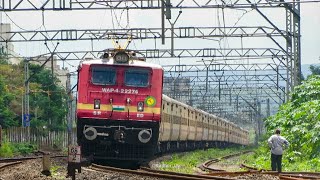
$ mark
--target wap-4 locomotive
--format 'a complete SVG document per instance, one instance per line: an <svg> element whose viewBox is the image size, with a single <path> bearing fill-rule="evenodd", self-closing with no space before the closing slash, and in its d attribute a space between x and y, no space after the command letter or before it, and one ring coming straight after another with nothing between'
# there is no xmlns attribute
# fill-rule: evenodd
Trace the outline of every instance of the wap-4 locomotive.
<svg viewBox="0 0 320 180"><path fill-rule="evenodd" d="M145 62L144 58L138 57L136 53L132 51L120 49L106 51L101 59L89 60L82 61L79 66L78 73L77 129L77 134L78 144L81 146L82 154L87 157L91 156L97 159L108 159L123 160L144 161L150 159L156 153L161 152L193 149L228 144L226 143L248 145L248 132L225 120L172 99L162 94L163 68L159 65L153 64Z"/></svg>

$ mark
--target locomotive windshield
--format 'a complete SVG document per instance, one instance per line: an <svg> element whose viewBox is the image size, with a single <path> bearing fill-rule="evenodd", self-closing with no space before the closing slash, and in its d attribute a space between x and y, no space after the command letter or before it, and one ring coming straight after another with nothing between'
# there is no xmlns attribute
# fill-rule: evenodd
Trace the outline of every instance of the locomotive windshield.
<svg viewBox="0 0 320 180"><path fill-rule="evenodd" d="M150 72L147 70L130 69L130 70L125 71L125 84L126 86L143 87L147 87L149 84L149 76Z"/></svg>
<svg viewBox="0 0 320 180"><path fill-rule="evenodd" d="M110 68L106 67L93 67L92 70L92 82L93 84L102 85L114 85L116 80L116 73L115 69Z"/></svg>

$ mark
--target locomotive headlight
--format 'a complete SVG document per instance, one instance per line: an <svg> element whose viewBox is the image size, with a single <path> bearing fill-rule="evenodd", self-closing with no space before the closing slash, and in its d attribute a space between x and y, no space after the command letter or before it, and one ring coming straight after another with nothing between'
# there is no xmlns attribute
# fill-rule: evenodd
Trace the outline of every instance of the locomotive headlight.
<svg viewBox="0 0 320 180"><path fill-rule="evenodd" d="M149 142L152 136L152 132L151 130L143 129L145 130L141 130L138 134L138 138L140 142L145 143Z"/></svg>
<svg viewBox="0 0 320 180"><path fill-rule="evenodd" d="M141 112L144 111L144 102L138 102L137 107L137 111Z"/></svg>
<svg viewBox="0 0 320 180"><path fill-rule="evenodd" d="M117 63L123 64L124 63L128 63L129 61L129 57L127 53L123 51L119 51L121 52L117 52L113 58L114 58L114 62Z"/></svg>
<svg viewBox="0 0 320 180"><path fill-rule="evenodd" d="M92 140L96 139L97 135L97 130L94 128L92 127L88 127L90 128L86 128L83 132L83 133L85 136L85 138L92 141Z"/></svg>
<svg viewBox="0 0 320 180"><path fill-rule="evenodd" d="M100 109L100 99L95 99L94 102L94 109Z"/></svg>

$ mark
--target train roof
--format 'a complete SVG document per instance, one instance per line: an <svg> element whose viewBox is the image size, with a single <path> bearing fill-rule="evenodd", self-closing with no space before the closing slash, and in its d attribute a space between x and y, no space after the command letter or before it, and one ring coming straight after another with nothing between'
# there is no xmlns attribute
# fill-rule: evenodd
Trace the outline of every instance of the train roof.
<svg viewBox="0 0 320 180"><path fill-rule="evenodd" d="M174 103L179 105L190 109L196 112L201 113L209 117L218 119L222 122L230 124L244 131L248 132L248 131L236 124L228 120L218 116L215 114L211 114L207 112L200 109L195 108L186 104L169 97L170 96L168 96L164 94L163 93L162 98L165 100L171 103Z"/></svg>
<svg viewBox="0 0 320 180"><path fill-rule="evenodd" d="M170 96L168 96L164 94L162 96L163 100L164 98L167 102L168 101L172 103L179 104L179 105L189 109L195 110L195 108L193 108L193 107L181 102L169 97Z"/></svg>
<svg viewBox="0 0 320 180"><path fill-rule="evenodd" d="M163 69L161 65L150 63L143 61L135 59L130 59L128 63L124 64L115 63L113 58L104 58L102 59L86 59L81 62L80 61L80 65L85 64L87 65L98 64L112 65L127 66L145 67L148 67L156 69Z"/></svg>

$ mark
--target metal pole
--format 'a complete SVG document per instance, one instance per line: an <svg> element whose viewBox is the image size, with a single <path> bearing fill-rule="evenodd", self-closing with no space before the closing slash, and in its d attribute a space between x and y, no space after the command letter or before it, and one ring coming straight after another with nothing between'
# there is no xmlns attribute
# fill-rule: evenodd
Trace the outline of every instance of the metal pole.
<svg viewBox="0 0 320 180"><path fill-rule="evenodd" d="M72 143L72 99L71 86L70 77L71 77L70 73L67 73L66 89L68 93L67 104L68 102L68 109L67 122L68 138L68 145L71 145Z"/></svg>
<svg viewBox="0 0 320 180"><path fill-rule="evenodd" d="M24 63L25 79L25 90L24 107L24 111L23 118L26 124L24 125L27 126L27 130L28 136L27 138L30 143L30 119L29 112L30 114L29 107L29 96L30 92L29 85L29 64L27 59L25 59Z"/></svg>
<svg viewBox="0 0 320 180"><path fill-rule="evenodd" d="M270 115L270 99L268 97L267 102L267 117L271 116Z"/></svg>
<svg viewBox="0 0 320 180"><path fill-rule="evenodd" d="M208 75L209 67L206 67L206 94L208 91Z"/></svg>
<svg viewBox="0 0 320 180"><path fill-rule="evenodd" d="M171 23L171 57L174 57L174 25L175 24Z"/></svg>
<svg viewBox="0 0 320 180"><path fill-rule="evenodd" d="M162 43L164 46L165 42L165 16L164 18L165 14L165 4L164 0L161 0L161 28L162 26L161 31L162 36L161 34Z"/></svg>
<svg viewBox="0 0 320 180"><path fill-rule="evenodd" d="M24 127L23 122L24 124L24 94L22 94L22 100L21 104L22 108L21 119L21 127Z"/></svg>
<svg viewBox="0 0 320 180"><path fill-rule="evenodd" d="M295 78L294 85L296 86L300 84L301 84L301 36L300 17L300 0L295 0L293 4L294 10L296 13L297 14L293 14L293 20L294 44L294 62Z"/></svg>

